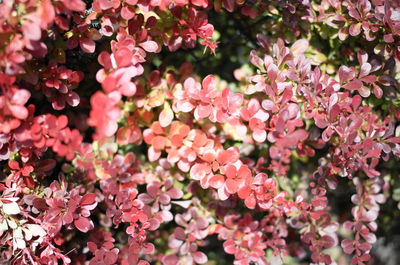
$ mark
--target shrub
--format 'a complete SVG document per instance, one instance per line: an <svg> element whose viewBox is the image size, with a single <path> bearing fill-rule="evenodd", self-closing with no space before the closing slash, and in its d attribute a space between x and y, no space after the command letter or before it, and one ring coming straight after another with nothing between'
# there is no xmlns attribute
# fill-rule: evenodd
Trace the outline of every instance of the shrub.
<svg viewBox="0 0 400 265"><path fill-rule="evenodd" d="M193 264L379 264L385 262L376 250L376 242L393 242L398 234L400 132L397 126L400 118L399 73L400 45L400 2L390 0L135 0L4 0L0 5L0 264L87 264L91 265L140 264L188 265Z"/></svg>

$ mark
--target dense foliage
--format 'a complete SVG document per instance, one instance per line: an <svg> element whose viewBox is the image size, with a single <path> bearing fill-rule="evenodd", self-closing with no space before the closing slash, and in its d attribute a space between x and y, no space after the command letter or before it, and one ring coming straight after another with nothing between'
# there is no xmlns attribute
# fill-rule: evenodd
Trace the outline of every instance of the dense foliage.
<svg viewBox="0 0 400 265"><path fill-rule="evenodd" d="M400 2L395 0L0 0L0 264L51 264L125 265L258 264L391 264L376 250L394 243L393 251L398 250L400 193L399 176L400 122Z"/></svg>

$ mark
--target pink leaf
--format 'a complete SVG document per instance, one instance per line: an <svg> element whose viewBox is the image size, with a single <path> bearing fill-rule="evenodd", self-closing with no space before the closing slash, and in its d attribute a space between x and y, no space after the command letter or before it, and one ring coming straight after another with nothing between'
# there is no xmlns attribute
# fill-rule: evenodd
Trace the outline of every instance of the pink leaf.
<svg viewBox="0 0 400 265"><path fill-rule="evenodd" d="M174 265L178 264L179 260L179 259L176 255L170 254L171 255L167 255L162 258L162 263L165 265Z"/></svg>
<svg viewBox="0 0 400 265"><path fill-rule="evenodd" d="M95 43L92 39L86 38L81 38L79 43L82 50L83 51L87 53L93 53L95 50Z"/></svg>
<svg viewBox="0 0 400 265"><path fill-rule="evenodd" d="M78 106L80 102L80 98L78 94L74 92L71 92L66 95L66 100L69 105L73 107Z"/></svg>
<svg viewBox="0 0 400 265"><path fill-rule="evenodd" d="M121 10L121 17L127 20L128 20L132 19L135 15L135 11L134 9L130 7L124 6Z"/></svg>
<svg viewBox="0 0 400 265"><path fill-rule="evenodd" d="M208 4L208 0L191 0L191 3L196 6L200 7L207 8Z"/></svg>
<svg viewBox="0 0 400 265"><path fill-rule="evenodd" d="M37 41L41 39L41 29L39 25L36 22L37 19L36 18L34 19L27 19L25 23L22 26L22 30L25 38L35 41Z"/></svg>
<svg viewBox="0 0 400 265"><path fill-rule="evenodd" d="M363 85L362 81L361 81L357 79L350 81L349 83L343 86L345 89L352 90L359 90Z"/></svg>
<svg viewBox="0 0 400 265"><path fill-rule="evenodd" d="M150 162L153 162L157 160L161 155L161 151L156 151L152 145L148 150L148 157Z"/></svg>
<svg viewBox="0 0 400 265"><path fill-rule="evenodd" d="M216 174L210 178L209 182L211 187L215 188L216 189L217 189L223 186L225 178L223 178L225 177L219 174Z"/></svg>
<svg viewBox="0 0 400 265"><path fill-rule="evenodd" d="M358 91L361 96L365 98L369 97L371 93L371 92L369 88L363 85L362 85L360 89Z"/></svg>
<svg viewBox="0 0 400 265"><path fill-rule="evenodd" d="M28 111L24 106L16 105L13 105L9 106L9 108L11 111L14 117L15 117L22 120L27 118L28 116Z"/></svg>
<svg viewBox="0 0 400 265"><path fill-rule="evenodd" d="M213 110L212 106L209 104L199 104L195 110L194 117L195 115L196 120L200 120L204 118L209 117Z"/></svg>
<svg viewBox="0 0 400 265"><path fill-rule="evenodd" d="M94 203L95 203L96 199L96 194L92 193L88 193L90 194L85 194L82 198L80 204L83 205L90 205Z"/></svg>
<svg viewBox="0 0 400 265"><path fill-rule="evenodd" d="M29 99L31 95L31 94L28 90L22 89L18 89L13 95L11 100L13 104L20 105L24 105Z"/></svg>
<svg viewBox="0 0 400 265"><path fill-rule="evenodd" d="M206 255L203 252L197 251L193 253L192 254L193 258L196 263L198 264L202 264L206 263L208 259Z"/></svg>
<svg viewBox="0 0 400 265"><path fill-rule="evenodd" d="M252 194L250 194L245 200L245 205L250 209L254 209L256 205L256 199L254 195Z"/></svg>
<svg viewBox="0 0 400 265"><path fill-rule="evenodd" d="M196 180L200 180L210 173L211 173L211 168L208 164L204 163L200 164L201 163L196 163L195 166L194 164L190 170L190 177Z"/></svg>
<svg viewBox="0 0 400 265"><path fill-rule="evenodd" d="M274 82L276 80L278 73L278 67L274 64L270 64L267 70L267 74L270 81L270 82Z"/></svg>
<svg viewBox="0 0 400 265"><path fill-rule="evenodd" d="M266 140L267 134L265 130L260 130L256 129L258 130L254 130L252 135L254 140L260 143L264 142Z"/></svg>
<svg viewBox="0 0 400 265"><path fill-rule="evenodd" d="M299 39L301 40L298 40L292 45L290 49L294 56L297 56L304 53L307 49L309 45L309 44L308 40L304 39Z"/></svg>
<svg viewBox="0 0 400 265"><path fill-rule="evenodd" d="M122 47L115 52L114 55L115 60L119 68L120 67L124 67L129 66L132 62L133 55L132 51L125 47Z"/></svg>
<svg viewBox="0 0 400 265"><path fill-rule="evenodd" d="M223 0L223 4L226 10L230 12L233 12L234 10L235 4L235 0Z"/></svg>
<svg viewBox="0 0 400 265"><path fill-rule="evenodd" d="M112 68L112 62L109 53L105 51L101 51L99 55L98 56L98 60L99 64L108 69Z"/></svg>
<svg viewBox="0 0 400 265"><path fill-rule="evenodd" d="M158 42L152 41L146 41L144 42L143 42L139 44L145 51L150 52L156 52L159 48L158 44L156 43Z"/></svg>
<svg viewBox="0 0 400 265"><path fill-rule="evenodd" d="M262 106L265 110L269 111L273 111L276 107L275 103L273 101L269 100L263 100L262 102Z"/></svg>
<svg viewBox="0 0 400 265"><path fill-rule="evenodd" d="M61 2L68 8L66 9L70 9L71 11L84 12L86 8L86 4L81 0L62 0Z"/></svg>
<svg viewBox="0 0 400 265"><path fill-rule="evenodd" d="M114 251L110 251L105 253L104 261L105 263L110 265L115 264L118 258L118 257L117 253L112 252Z"/></svg>
<svg viewBox="0 0 400 265"><path fill-rule="evenodd" d="M335 241L332 237L328 235L326 235L322 236L319 240L318 243L324 247L325 248L329 248L334 246L335 245Z"/></svg>
<svg viewBox="0 0 400 265"><path fill-rule="evenodd" d="M229 254L233 255L236 254L237 247L236 246L233 240L228 240L223 243L224 251Z"/></svg>
<svg viewBox="0 0 400 265"><path fill-rule="evenodd" d="M354 245L354 241L350 240L343 240L341 244L342 247L344 252L348 254L350 254L355 250Z"/></svg>
<svg viewBox="0 0 400 265"><path fill-rule="evenodd" d="M215 89L216 85L216 81L214 76L213 75L209 75L207 76L203 79L202 84L203 89L208 90L208 91L211 90Z"/></svg>
<svg viewBox="0 0 400 265"><path fill-rule="evenodd" d="M93 228L93 223L89 220L91 219L86 218L81 216L82 217L80 217L74 221L74 226L75 224L76 228L82 232L86 233L87 232Z"/></svg>
<svg viewBox="0 0 400 265"><path fill-rule="evenodd" d="M373 88L374 94L377 98L382 98L383 94L383 90L378 85L374 85L374 90Z"/></svg>
<svg viewBox="0 0 400 265"><path fill-rule="evenodd" d="M354 70L346 66L341 66L339 69L339 78L341 83L345 83L346 82L349 80L353 79L355 75Z"/></svg>
<svg viewBox="0 0 400 265"><path fill-rule="evenodd" d="M145 243L142 248L143 253L145 254L149 254L153 252L154 252L155 248L153 244L151 243Z"/></svg>
<svg viewBox="0 0 400 265"><path fill-rule="evenodd" d="M304 129L300 129L286 136L285 139L282 144L284 145L282 146L294 146L299 142L301 142L307 139L308 135L307 131L303 130Z"/></svg>
<svg viewBox="0 0 400 265"><path fill-rule="evenodd" d="M349 30L349 34L352 36L356 36L360 34L361 32L361 28L362 24L360 23L356 23L358 24L354 24L350 25Z"/></svg>
<svg viewBox="0 0 400 265"><path fill-rule="evenodd" d="M179 199L183 196L183 192L179 189L175 188L170 188L172 189L168 190L167 194L173 199Z"/></svg>
<svg viewBox="0 0 400 265"><path fill-rule="evenodd" d="M171 108L170 107L169 103L165 102L167 103L164 103L164 108L161 112L159 116L159 120L160 124L162 127L166 127L170 125L174 118L174 114Z"/></svg>
<svg viewBox="0 0 400 265"><path fill-rule="evenodd" d="M367 63L363 63L365 64L362 64L359 75L359 79L360 78L367 76L370 72L372 68L371 64Z"/></svg>

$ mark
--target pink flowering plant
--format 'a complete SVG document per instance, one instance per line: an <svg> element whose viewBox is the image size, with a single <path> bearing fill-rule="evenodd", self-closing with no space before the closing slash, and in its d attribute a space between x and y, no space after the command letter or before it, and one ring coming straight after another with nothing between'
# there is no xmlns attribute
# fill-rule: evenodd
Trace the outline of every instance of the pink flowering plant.
<svg viewBox="0 0 400 265"><path fill-rule="evenodd" d="M400 2L395 0L19 0L0 0L0 264L21 265L149 265L233 264L238 265L302 265L306 264L345 265L400 264L400 181Z"/></svg>

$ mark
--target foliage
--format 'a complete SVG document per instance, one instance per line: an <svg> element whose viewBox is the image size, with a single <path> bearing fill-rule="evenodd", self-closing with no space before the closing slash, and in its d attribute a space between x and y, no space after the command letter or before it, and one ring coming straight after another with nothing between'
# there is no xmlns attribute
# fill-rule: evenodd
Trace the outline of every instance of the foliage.
<svg viewBox="0 0 400 265"><path fill-rule="evenodd" d="M188 265L193 264L379 264L380 257L373 248L378 239L390 241L396 234L400 206L398 164L400 153L400 98L399 93L400 45L400 2L395 0L20 0L2 0L0 7L0 264L87 264L91 265L134 264Z"/></svg>

